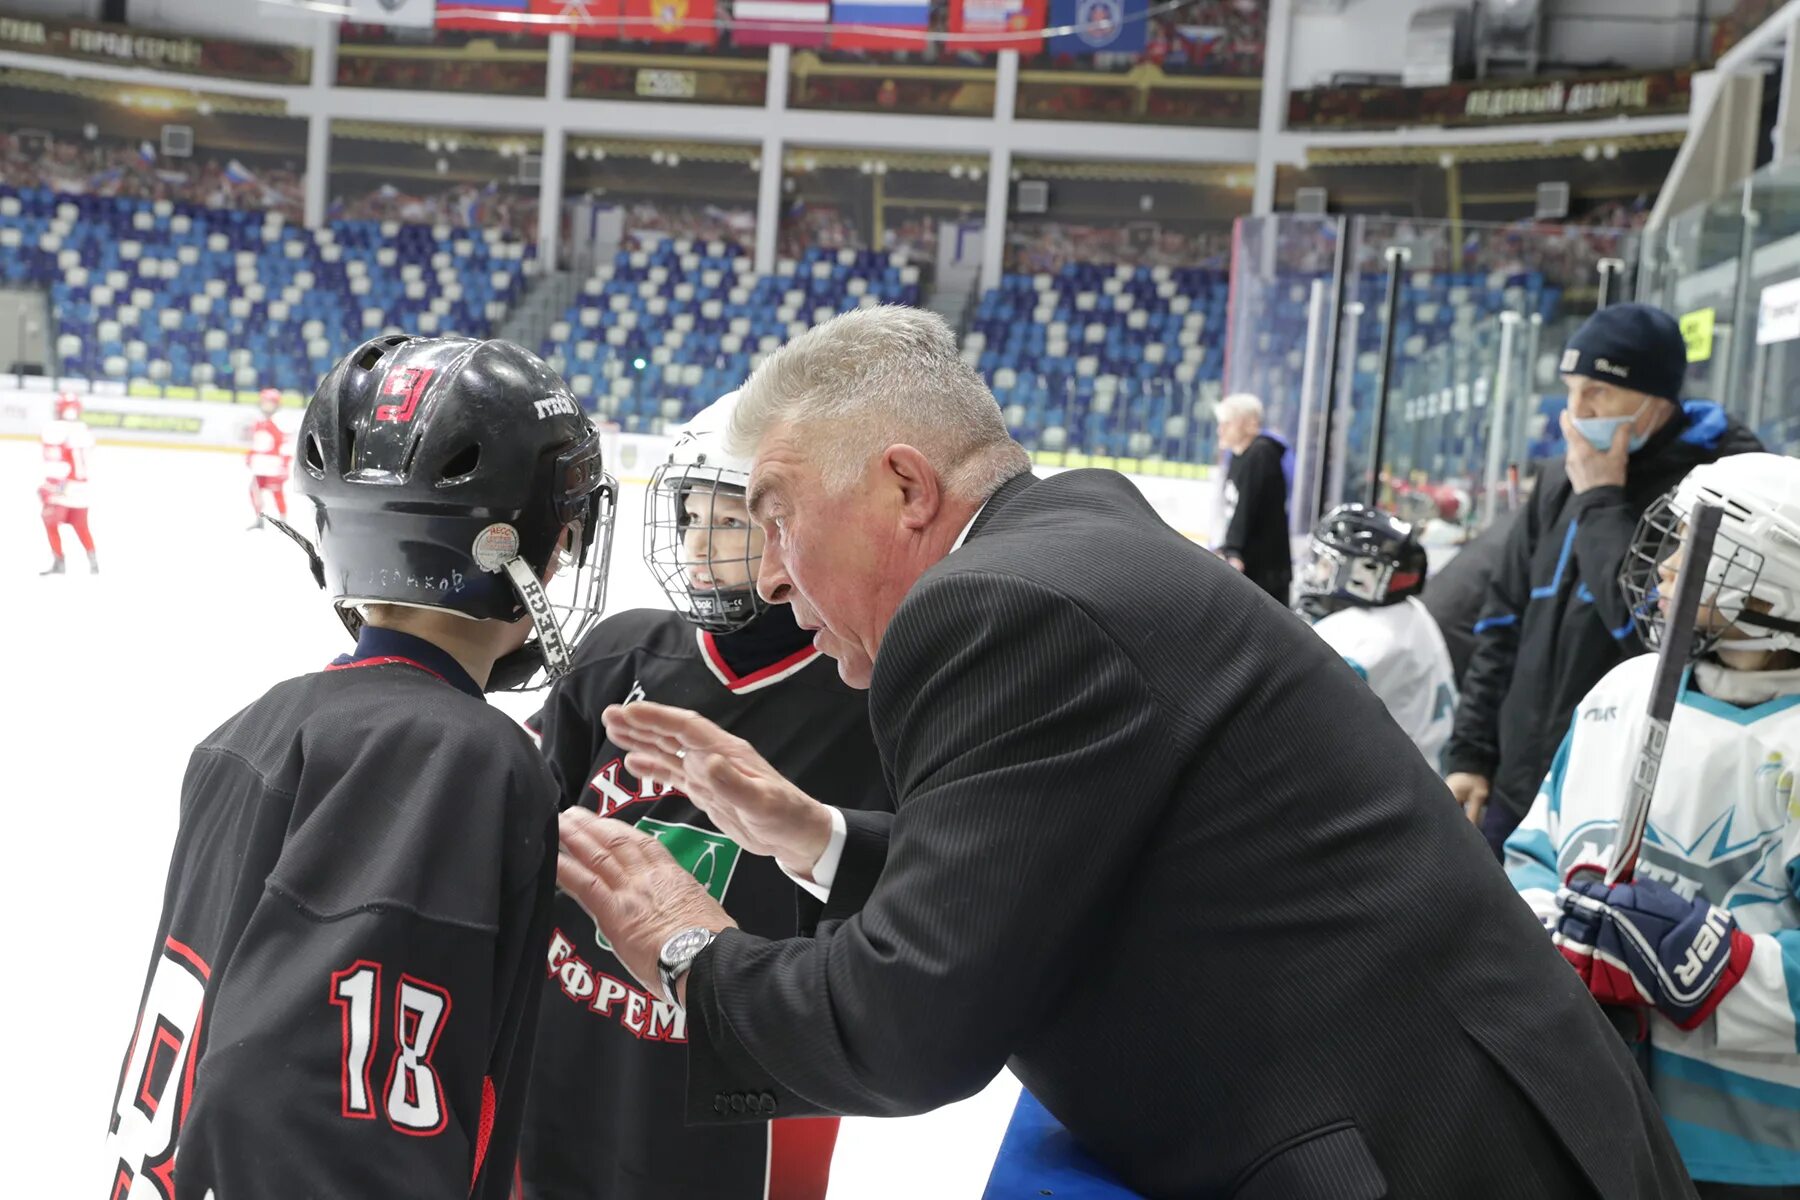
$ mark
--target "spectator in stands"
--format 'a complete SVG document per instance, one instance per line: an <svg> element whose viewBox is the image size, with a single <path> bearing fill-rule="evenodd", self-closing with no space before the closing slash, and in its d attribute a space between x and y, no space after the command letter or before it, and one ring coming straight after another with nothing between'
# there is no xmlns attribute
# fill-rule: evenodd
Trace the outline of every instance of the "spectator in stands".
<svg viewBox="0 0 1800 1200"><path fill-rule="evenodd" d="M1216 409L1219 446L1230 454L1223 512L1224 533L1217 553L1283 605L1288 605L1291 580L1291 558L1287 512L1291 452L1285 443L1262 429L1263 406L1259 398L1244 392L1226 397Z"/></svg>
<svg viewBox="0 0 1800 1200"><path fill-rule="evenodd" d="M1625 303L1599 311L1572 336L1560 363L1570 399L1560 421L1568 447L1565 460L1546 464L1489 583L1455 725L1444 759L1450 789L1499 855L1504 841L1528 810L1579 700L1617 663L1643 649L1618 583L1619 571L1643 511L1699 464L1761 448L1757 438L1713 403L1679 401L1686 368L1686 346L1674 318L1653 307Z"/></svg>

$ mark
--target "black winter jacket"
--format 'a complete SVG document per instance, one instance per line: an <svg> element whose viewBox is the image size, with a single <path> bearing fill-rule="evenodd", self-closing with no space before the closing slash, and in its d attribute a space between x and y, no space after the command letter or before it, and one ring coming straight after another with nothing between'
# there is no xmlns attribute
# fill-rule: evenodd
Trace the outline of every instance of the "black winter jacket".
<svg viewBox="0 0 1800 1200"><path fill-rule="evenodd" d="M1579 700L1617 663L1644 650L1617 581L1641 514L1696 466L1727 456L1763 449L1756 436L1711 402L1688 401L1681 417L1665 426L1630 459L1626 486L1604 486L1575 495L1561 459L1545 464L1530 503L1512 529L1500 565L1490 581L1452 735L1443 755L1446 772L1470 772L1490 779L1490 800L1521 816L1528 811Z"/></svg>

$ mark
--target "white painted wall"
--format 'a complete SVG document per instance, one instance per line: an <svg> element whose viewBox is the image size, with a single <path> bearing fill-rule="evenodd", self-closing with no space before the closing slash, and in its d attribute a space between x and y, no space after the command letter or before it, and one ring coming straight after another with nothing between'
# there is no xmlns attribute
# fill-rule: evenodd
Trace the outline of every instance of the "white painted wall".
<svg viewBox="0 0 1800 1200"><path fill-rule="evenodd" d="M11 0L5 7L9 15L25 15L77 20L99 20L103 0Z"/></svg>
<svg viewBox="0 0 1800 1200"><path fill-rule="evenodd" d="M1713 18L1731 9L1731 0L1542 0L1547 20L1545 57L1556 62L1595 62L1614 60L1632 67L1659 68L1689 62L1693 41L1692 13L1699 2ZM1294 88L1320 86L1335 72L1355 71L1398 75L1403 67L1407 27L1412 14L1422 8L1440 7L1440 0L1349 0L1341 12L1334 14L1296 12L1293 18L1293 38L1289 54L1289 85Z"/></svg>
<svg viewBox="0 0 1800 1200"><path fill-rule="evenodd" d="M128 0L127 17L130 24L192 35L209 35L243 40L313 45L317 25L328 19L289 4L258 0Z"/></svg>

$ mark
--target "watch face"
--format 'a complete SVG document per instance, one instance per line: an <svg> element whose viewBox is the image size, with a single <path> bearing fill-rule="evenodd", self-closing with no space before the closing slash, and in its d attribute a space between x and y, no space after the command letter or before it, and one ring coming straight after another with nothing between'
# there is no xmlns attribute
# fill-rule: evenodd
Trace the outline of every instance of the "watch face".
<svg viewBox="0 0 1800 1200"><path fill-rule="evenodd" d="M665 946L662 957L665 962L678 963L698 953L706 944L710 938L710 931L697 928L683 931L673 936Z"/></svg>

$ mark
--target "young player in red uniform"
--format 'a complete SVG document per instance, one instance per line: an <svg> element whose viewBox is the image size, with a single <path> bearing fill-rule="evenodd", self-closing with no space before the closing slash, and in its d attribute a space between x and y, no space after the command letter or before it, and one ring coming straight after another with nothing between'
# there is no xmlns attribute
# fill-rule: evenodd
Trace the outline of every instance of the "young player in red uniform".
<svg viewBox="0 0 1800 1200"><path fill-rule="evenodd" d="M45 478L38 491L44 526L53 556L52 564L42 575L61 575L67 571L59 526L70 525L87 554L91 573L98 574L97 554L89 525L89 454L94 445L94 437L82 420L82 405L75 393L63 392L55 400L55 418L41 434Z"/></svg>
<svg viewBox="0 0 1800 1200"><path fill-rule="evenodd" d="M612 511L598 437L564 382L537 357L507 342L397 336L378 337L353 351L320 383L297 436L296 490L310 501L317 547L293 530L357 645L322 670L277 684L196 747L180 792L180 822L140 1009L109 1116L104 1180L110 1200L403 1197L500 1200L510 1189L550 932L556 787L531 741L482 691L568 666L567 646L598 615ZM547 598L546 590L578 596L566 607Z"/></svg>
<svg viewBox="0 0 1800 1200"><path fill-rule="evenodd" d="M262 417L251 429L251 448L246 456L246 464L251 475L250 494L255 520L251 530L259 530L264 527L263 496L268 495L280 517L285 520L287 515L284 488L291 467L292 457L285 432L274 419L281 406L281 393L275 388L264 388L260 394L259 405Z"/></svg>

